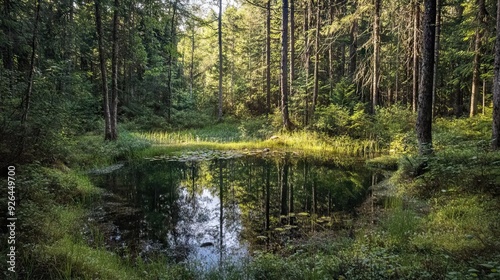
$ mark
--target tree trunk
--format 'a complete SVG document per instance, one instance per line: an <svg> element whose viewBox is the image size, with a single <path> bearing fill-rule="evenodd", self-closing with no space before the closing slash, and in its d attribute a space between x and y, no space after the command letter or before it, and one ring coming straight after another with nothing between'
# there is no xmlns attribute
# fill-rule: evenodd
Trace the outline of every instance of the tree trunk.
<svg viewBox="0 0 500 280"><path fill-rule="evenodd" d="M103 37L102 21L101 12L101 0L95 0L95 12L98 43L99 57L101 77L101 88L103 96L103 107L105 123L105 140L113 140L111 125L111 118L109 94L108 90L106 70L106 63L104 54Z"/></svg>
<svg viewBox="0 0 500 280"><path fill-rule="evenodd" d="M223 113L223 103L222 88L222 84L223 72L222 74L223 67L223 63L222 58L223 60L222 51L222 0L219 0L219 6L218 27L218 44L219 56L218 54L219 60L219 74L218 95L218 121L220 122L222 121Z"/></svg>
<svg viewBox="0 0 500 280"><path fill-rule="evenodd" d="M189 76L190 76L190 97L191 101L194 101L193 91L194 77L193 73L194 69L194 59L195 41L195 31L193 26L191 37L191 52Z"/></svg>
<svg viewBox="0 0 500 280"><path fill-rule="evenodd" d="M328 45L328 73L329 93L333 92L334 84L335 73L334 66L334 45L333 40L330 40L329 44ZM328 3L329 8L328 11L328 24L331 25L334 23L335 19L335 0L329 0ZM338 72L336 76L339 76Z"/></svg>
<svg viewBox="0 0 500 280"><path fill-rule="evenodd" d="M34 72L35 68L35 62L37 47L38 25L39 24L40 12L41 0L37 0L36 5L35 15L35 19L33 29L31 44L31 48L30 65L28 76L28 85L25 96L23 100L24 101L23 108L23 113L21 119L21 123L23 126L24 133L26 129L26 122L28 117L33 89ZM23 134L23 143L25 139Z"/></svg>
<svg viewBox="0 0 500 280"><path fill-rule="evenodd" d="M171 113L173 96L172 91L173 91L172 84L172 72L174 56L174 51L176 48L176 40L175 23L175 19L177 11L177 6L178 2L177 0L173 2L172 12L172 16L170 24L170 43L171 45L168 51L167 68L168 66L167 79L167 95L166 99L167 115L167 121L170 122L171 118Z"/></svg>
<svg viewBox="0 0 500 280"><path fill-rule="evenodd" d="M372 113L375 113L376 108L379 104L379 90L380 68L380 12L381 0L374 0L374 12L373 35L373 46L374 50L373 61L373 70L372 93Z"/></svg>
<svg viewBox="0 0 500 280"><path fill-rule="evenodd" d="M439 54L440 42L441 20L441 0L436 0L436 10L437 8L436 17L436 34L435 43L434 54L435 58L434 63L433 81L432 100L432 109L433 115L432 113L433 118L433 120L436 112L436 108L437 86L437 74L439 62Z"/></svg>
<svg viewBox="0 0 500 280"><path fill-rule="evenodd" d="M493 104L493 111L492 134L492 147L494 151L500 149L500 0L498 0L497 3L496 33L495 50L494 73L494 81Z"/></svg>
<svg viewBox="0 0 500 280"><path fill-rule="evenodd" d="M320 25L321 21L320 14L321 9L320 8L320 3L318 0L317 3L316 17L315 38L315 48L314 75L314 80L313 97L311 111L310 117L314 120L315 109L316 109L318 97L319 87L319 55L320 51L319 51L320 29Z"/></svg>
<svg viewBox="0 0 500 280"><path fill-rule="evenodd" d="M473 68L472 87L471 92L470 107L469 116L472 117L477 114L478 108L478 101L480 82L480 76L481 54L481 43L484 32L484 27L483 29L484 22L484 18L486 14L485 7L485 0L478 0L478 5L477 26L475 36L474 58L473 61Z"/></svg>
<svg viewBox="0 0 500 280"><path fill-rule="evenodd" d="M352 24L351 27L349 35L350 39L349 52L349 75L351 80L354 80L356 69L356 59L357 47L358 25L358 20L354 19ZM354 9L356 9L356 2L354 2L353 7L354 5Z"/></svg>
<svg viewBox="0 0 500 280"><path fill-rule="evenodd" d="M310 38L308 32L309 32L309 28L311 21L311 0L306 0L304 11L304 40L305 44L304 57L305 79L305 93L304 104L305 102L304 111L304 125L307 126L309 122L309 89L308 85L309 81L310 59Z"/></svg>
<svg viewBox="0 0 500 280"><path fill-rule="evenodd" d="M419 71L418 56L419 51L418 34L420 14L420 6L419 1L415 0L414 4L413 39L413 67L412 71L413 75L412 100L412 112L416 112L417 108L417 104L419 79L418 75Z"/></svg>
<svg viewBox="0 0 500 280"><path fill-rule="evenodd" d="M293 82L295 78L295 69L294 65L295 61L295 11L294 0L290 0L290 66L289 64L290 70L290 74L289 72L290 80L290 86L289 93L290 91L290 96L292 96L294 92Z"/></svg>
<svg viewBox="0 0 500 280"><path fill-rule="evenodd" d="M281 101L282 113L283 127L287 130L291 130L291 122L289 118L288 103L288 81L287 77L288 63L288 6L288 0L283 0L282 7L282 42L281 65L281 95L282 103Z"/></svg>
<svg viewBox="0 0 500 280"><path fill-rule="evenodd" d="M436 7L436 0L425 0L424 3L425 8L424 15L424 26L422 56L422 66L420 88L418 102L418 113L416 127L419 152L420 155L428 155L433 153L432 146L432 96L433 74L435 40Z"/></svg>
<svg viewBox="0 0 500 280"><path fill-rule="evenodd" d="M267 108L266 113L267 115L271 113L271 88L270 90L271 84L270 82L271 78L271 41L270 37L271 31L271 0L268 0L266 6L266 104Z"/></svg>
<svg viewBox="0 0 500 280"><path fill-rule="evenodd" d="M119 0L114 0L113 26L112 35L112 80L111 99L109 103L110 114L111 140L115 140L118 138L117 127L117 114L118 92L118 38L117 34L118 30L118 18Z"/></svg>

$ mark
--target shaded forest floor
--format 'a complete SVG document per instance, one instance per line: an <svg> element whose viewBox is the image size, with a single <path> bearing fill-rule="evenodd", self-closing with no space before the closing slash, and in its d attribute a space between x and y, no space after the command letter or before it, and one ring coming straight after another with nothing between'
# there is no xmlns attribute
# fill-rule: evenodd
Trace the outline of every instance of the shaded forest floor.
<svg viewBox="0 0 500 280"><path fill-rule="evenodd" d="M18 219L22 222L18 231L18 279L297 279L481 279L500 278L500 153L488 150L491 123L484 116L471 119L437 119L434 128L435 156L427 158L415 156L413 139L403 136L412 133L403 131L389 142L378 139L357 139L346 136L333 137L311 132L278 133L266 128L264 123L228 123L201 129L170 133L122 133L118 143L103 143L100 135L87 135L75 139L66 158L47 164L35 163L18 167L17 184L22 191L19 198ZM225 264L209 272L192 265L176 264L162 257L151 261L124 259L103 247L103 234L87 220L87 214L94 203L100 199L100 191L88 180L86 170L132 159L208 149L245 150L282 149L307 154L330 154L333 160L347 154L353 157L383 155L366 160L369 167L381 170L394 170L389 179L374 187L372 194L358 210L360 215L354 224L337 233L318 233L306 241L292 242L278 253L260 252L247 262L240 264ZM7 277L6 262L2 262L2 271Z"/></svg>

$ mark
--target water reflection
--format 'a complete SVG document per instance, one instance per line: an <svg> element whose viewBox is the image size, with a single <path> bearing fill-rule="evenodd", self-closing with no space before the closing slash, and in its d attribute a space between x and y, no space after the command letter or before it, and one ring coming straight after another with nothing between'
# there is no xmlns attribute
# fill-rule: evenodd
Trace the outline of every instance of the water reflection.
<svg viewBox="0 0 500 280"><path fill-rule="evenodd" d="M154 160L131 163L113 173L95 176L96 184L107 191L102 204L95 215L107 237L107 245L122 254L146 258L156 255L166 255L177 261L197 261L212 266L226 259L236 260L258 249L276 250L288 240L306 236L314 231L336 229L347 226L349 212L365 198L372 178L369 172L361 168L343 168L327 162L320 162L305 158L298 158L284 154L276 157L248 157L194 161Z"/></svg>

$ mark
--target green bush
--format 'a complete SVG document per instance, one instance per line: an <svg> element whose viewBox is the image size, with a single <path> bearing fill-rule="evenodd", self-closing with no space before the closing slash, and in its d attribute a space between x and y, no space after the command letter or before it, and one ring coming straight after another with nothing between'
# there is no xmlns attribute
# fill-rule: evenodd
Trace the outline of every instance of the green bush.
<svg viewBox="0 0 500 280"><path fill-rule="evenodd" d="M316 121L314 125L315 128L330 135L346 135L355 138L370 138L372 123L369 116L365 112L363 104L359 103L352 109L340 105L332 104L326 107L319 107L316 114Z"/></svg>

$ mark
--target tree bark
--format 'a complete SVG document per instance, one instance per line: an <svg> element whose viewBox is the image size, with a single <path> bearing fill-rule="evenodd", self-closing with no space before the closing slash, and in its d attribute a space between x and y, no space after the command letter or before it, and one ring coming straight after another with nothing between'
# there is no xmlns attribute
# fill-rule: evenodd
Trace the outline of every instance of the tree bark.
<svg viewBox="0 0 500 280"><path fill-rule="evenodd" d="M354 19L352 24L351 27L349 37L350 37L349 54L349 75L351 80L354 80L356 69L356 59L357 47L358 25L358 20ZM354 5L354 9L356 9L356 2L354 2L353 7Z"/></svg>
<svg viewBox="0 0 500 280"><path fill-rule="evenodd" d="M439 54L440 42L441 20L441 0L436 0L436 10L437 8L436 17L436 34L435 43L434 54L435 58L434 63L433 81L432 100L432 112L433 120L436 112L437 85L437 74L439 62Z"/></svg>
<svg viewBox="0 0 500 280"><path fill-rule="evenodd" d="M193 91L194 77L193 73L194 71L194 59L195 41L195 33L194 26L193 29L191 31L191 52L189 76L190 76L190 95L191 101L194 101Z"/></svg>
<svg viewBox="0 0 500 280"><path fill-rule="evenodd" d="M110 111L110 116L111 140L115 140L118 138L117 125L117 114L118 92L118 34L118 18L119 0L114 0L113 26L112 35L112 80L111 99L109 103Z"/></svg>
<svg viewBox="0 0 500 280"><path fill-rule="evenodd" d="M32 36L31 45L30 66L28 76L28 85L25 96L23 100L24 101L23 108L23 113L21 119L21 123L25 132L26 128L26 122L28 117L33 89L34 72L37 47L38 28L40 13L41 0L37 0L36 4L35 17ZM23 134L23 143L25 139Z"/></svg>
<svg viewBox="0 0 500 280"><path fill-rule="evenodd" d="M98 41L99 60L100 64L101 80L101 88L103 96L103 107L105 123L105 140L112 140L111 117L109 99L109 94L107 82L106 67L106 63L104 54L103 37L102 21L101 10L101 0L95 0L95 9L96 25Z"/></svg>
<svg viewBox="0 0 500 280"><path fill-rule="evenodd" d="M436 0L425 0L424 3L425 8L424 15L424 26L422 56L422 67L418 103L418 113L416 127L419 152L420 155L429 155L433 153L432 144L432 96L433 74L435 40L436 7Z"/></svg>
<svg viewBox="0 0 500 280"><path fill-rule="evenodd" d="M266 104L267 108L266 113L267 115L271 113L271 88L270 90L271 84L270 82L271 78L271 41L270 37L271 31L271 0L268 0L266 6Z"/></svg>
<svg viewBox="0 0 500 280"><path fill-rule="evenodd" d="M304 104L305 102L304 111L304 123L306 127L309 122L309 81L310 59L310 38L308 32L309 32L309 28L311 21L311 0L306 0L304 11L304 40L305 44L304 57L305 79L305 93Z"/></svg>
<svg viewBox="0 0 500 280"><path fill-rule="evenodd" d="M222 74L223 67L222 58L223 60L222 51L222 0L219 0L219 6L218 27L218 44L219 56L218 54L219 60L219 74L218 95L218 121L220 122L222 121L223 113L223 101L222 84L223 72Z"/></svg>
<svg viewBox="0 0 500 280"><path fill-rule="evenodd" d="M281 68L281 95L282 103L281 101L283 126L285 130L290 130L292 125L289 118L288 103L288 77L287 73L288 67L288 0L283 0L282 7L282 39Z"/></svg>
<svg viewBox="0 0 500 280"><path fill-rule="evenodd" d="M174 56L174 51L177 45L176 43L175 20L176 15L177 11L178 0L173 3L172 11L172 15L170 25L170 47L168 50L168 56L167 63L168 67L167 78L167 95L166 99L167 115L167 121L170 122L171 120L171 113L173 96L172 91L173 91L172 84L172 72Z"/></svg>
<svg viewBox="0 0 500 280"><path fill-rule="evenodd" d="M289 95L292 96L294 92L293 82L295 78L295 69L294 65L295 61L295 11L294 0L290 0L290 66L289 64L290 72L289 74L290 78L290 82Z"/></svg>
<svg viewBox="0 0 500 280"><path fill-rule="evenodd" d="M379 104L379 90L380 68L380 12L381 0L374 0L374 11L373 34L373 46L374 50L373 59L373 72L372 91L371 96L372 94L372 113L375 113L376 108Z"/></svg>
<svg viewBox="0 0 500 280"><path fill-rule="evenodd" d="M478 108L478 101L480 82L480 76L481 54L481 43L484 32L483 23L484 25L484 18L486 14L485 7L485 0L478 0L478 5L477 26L475 36L473 67L472 87L471 90L470 107L469 116L472 117L477 114Z"/></svg>
<svg viewBox="0 0 500 280"><path fill-rule="evenodd" d="M492 133L492 149L496 150L500 149L500 0L498 0L497 3L496 33L495 49L494 72L494 81L493 104L493 110Z"/></svg>
<svg viewBox="0 0 500 280"><path fill-rule="evenodd" d="M313 95L311 111L310 117L314 120L315 111L317 104L319 89L319 55L320 51L319 51L320 29L320 25L321 21L320 14L321 9L320 8L320 1L317 1L316 19L315 34L315 44L314 48L315 52L314 71L314 78L313 76L314 82Z"/></svg>
<svg viewBox="0 0 500 280"><path fill-rule="evenodd" d="M413 76L412 99L412 111L416 113L417 107L418 91L419 79L418 72L419 74L418 53L419 53L418 34L420 14L420 6L419 1L415 0L414 4L413 39L413 67L412 72Z"/></svg>

